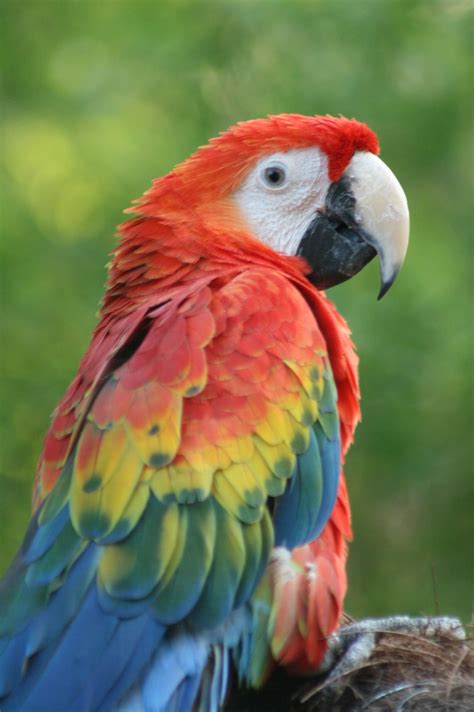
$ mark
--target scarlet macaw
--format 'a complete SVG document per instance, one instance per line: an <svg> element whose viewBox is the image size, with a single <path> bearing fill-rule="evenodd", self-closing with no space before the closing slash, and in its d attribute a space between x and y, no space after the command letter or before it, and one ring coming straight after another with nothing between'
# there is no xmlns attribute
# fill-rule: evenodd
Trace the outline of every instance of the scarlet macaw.
<svg viewBox="0 0 474 712"><path fill-rule="evenodd" d="M137 216L122 224L98 324L77 374L53 416L37 471L32 520L21 549L1 584L0 706L1 710L157 710L217 709L223 704L232 662L242 684L259 685L275 661L300 671L316 668L325 654L327 637L338 625L346 587L346 543L351 537L349 506L341 466L359 417L357 360L347 326L321 290L348 279L378 254L381 263L382 295L394 281L404 259L408 241L408 212L405 196L396 178L378 157L378 139L368 127L356 121L326 116L279 115L235 125L156 182L131 210Z"/></svg>

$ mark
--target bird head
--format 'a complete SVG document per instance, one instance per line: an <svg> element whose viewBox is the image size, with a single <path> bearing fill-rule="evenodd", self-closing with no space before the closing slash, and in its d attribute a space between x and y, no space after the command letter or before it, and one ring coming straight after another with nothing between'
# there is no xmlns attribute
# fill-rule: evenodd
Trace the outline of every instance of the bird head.
<svg viewBox="0 0 474 712"><path fill-rule="evenodd" d="M409 216L406 198L398 180L378 156L379 149L376 135L363 123L341 117L283 114L236 124L196 152L167 176L158 180L141 203L142 208L159 204L161 209L186 206L186 210L215 225L237 226L278 252L304 258L309 266L308 278L319 289L329 288L352 277L378 254L381 271L380 299L393 283L402 265L408 245Z"/></svg>

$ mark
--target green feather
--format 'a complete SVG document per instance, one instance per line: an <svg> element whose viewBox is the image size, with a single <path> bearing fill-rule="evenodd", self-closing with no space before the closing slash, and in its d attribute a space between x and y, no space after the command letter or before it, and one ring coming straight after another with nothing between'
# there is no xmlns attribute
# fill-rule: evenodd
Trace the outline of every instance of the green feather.
<svg viewBox="0 0 474 712"><path fill-rule="evenodd" d="M183 618L195 604L199 597L203 588L212 563L216 537L216 520L215 511L211 500L207 499L203 502L197 502L190 505L180 505L180 533L184 540L184 545L178 561L171 561L169 567L176 566L169 579L167 571L159 586L153 605L153 612L158 621L164 624L172 624Z"/></svg>
<svg viewBox="0 0 474 712"><path fill-rule="evenodd" d="M166 532L166 516L171 508L177 508L176 504L165 505L153 496L150 496L147 506L139 522L126 539L118 543L106 546L99 568L99 576L100 584L111 597L137 600L145 597L150 594L165 571L167 560L160 556L160 540L164 537L174 537L174 532Z"/></svg>
<svg viewBox="0 0 474 712"><path fill-rule="evenodd" d="M50 583L66 569L79 555L87 545L86 541L79 537L68 518L65 525L53 544L43 556L29 566L26 575L26 582L31 586Z"/></svg>
<svg viewBox="0 0 474 712"><path fill-rule="evenodd" d="M333 377L331 370L326 368L323 375L324 380L324 384L322 397L319 403L319 421L324 432L327 438L332 441L338 437L339 433L339 421L337 407L337 392Z"/></svg>
<svg viewBox="0 0 474 712"><path fill-rule="evenodd" d="M269 558L273 544L273 528L270 516L266 507L263 516L260 522L253 524L242 524L242 530L246 551L246 558L245 565L236 595L235 602L235 607L242 605L250 598L256 585Z"/></svg>
<svg viewBox="0 0 474 712"><path fill-rule="evenodd" d="M41 608L45 605L49 597L50 589L48 585L29 586L25 579L25 568L21 566L16 566L14 561L10 570L2 581L0 591L0 609L1 613L0 626L0 637L12 634L21 629L30 618Z"/></svg>
<svg viewBox="0 0 474 712"><path fill-rule="evenodd" d="M242 524L232 515L222 508L217 501L212 500L215 511L217 528L213 562L199 600L188 619L191 626L196 630L212 628L220 624L233 608L236 594L245 565L246 553L244 537L242 533Z"/></svg>
<svg viewBox="0 0 474 712"><path fill-rule="evenodd" d="M73 468L73 458L69 457L64 466L60 476L53 489L46 499L44 504L41 509L38 519L38 525L43 526L50 522L59 512L65 505L67 501L69 493Z"/></svg>

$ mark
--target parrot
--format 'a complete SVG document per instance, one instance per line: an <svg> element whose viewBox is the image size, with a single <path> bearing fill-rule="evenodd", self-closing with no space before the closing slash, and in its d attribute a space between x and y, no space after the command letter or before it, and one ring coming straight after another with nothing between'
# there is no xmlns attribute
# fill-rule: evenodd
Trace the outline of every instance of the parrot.
<svg viewBox="0 0 474 712"><path fill-rule="evenodd" d="M379 157L378 137L366 124L343 116L280 114L237 123L200 148L151 186L129 209L112 256L98 322L74 380L54 412L37 468L33 496L33 514L21 547L0 585L0 710L41 712L154 712L222 709L231 679L243 688L259 688L276 665L303 674L322 666L330 637L340 624L346 587L347 547L353 532L343 465L360 416L357 357L348 326L324 291L351 278L376 256L380 262L381 298L400 272L408 246L409 214L405 194L394 174Z"/></svg>

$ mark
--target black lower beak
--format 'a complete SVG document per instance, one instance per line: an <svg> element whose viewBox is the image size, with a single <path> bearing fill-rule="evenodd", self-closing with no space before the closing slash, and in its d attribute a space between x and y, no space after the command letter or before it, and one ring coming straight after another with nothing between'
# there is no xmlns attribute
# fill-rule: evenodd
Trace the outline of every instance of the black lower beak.
<svg viewBox="0 0 474 712"><path fill-rule="evenodd" d="M364 239L363 231L357 228L354 215L355 202L347 179L343 178L330 187L326 201L326 212L318 214L309 226L302 239L297 253L305 258L312 270L308 278L318 289L326 289L346 281L356 274L376 256L376 250Z"/></svg>
<svg viewBox="0 0 474 712"><path fill-rule="evenodd" d="M313 270L307 277L318 289L326 289L346 281L356 274L376 256L376 250L370 245L356 232L352 229L337 223L324 215L318 215L307 230L300 244L298 254L305 258Z"/></svg>

